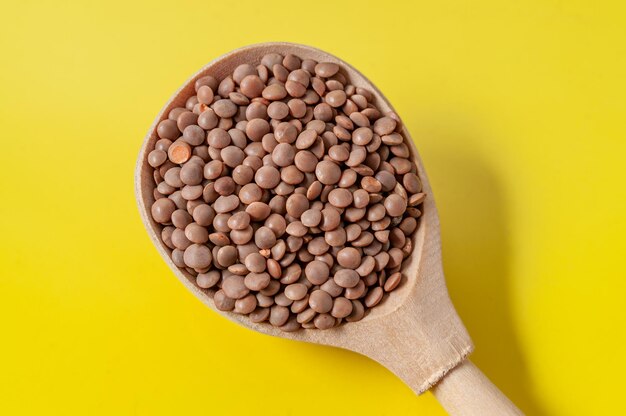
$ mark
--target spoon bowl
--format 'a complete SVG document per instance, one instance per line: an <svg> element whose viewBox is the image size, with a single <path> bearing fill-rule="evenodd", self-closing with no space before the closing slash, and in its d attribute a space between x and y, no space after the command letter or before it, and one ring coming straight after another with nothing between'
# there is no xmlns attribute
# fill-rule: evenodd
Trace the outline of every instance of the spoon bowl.
<svg viewBox="0 0 626 416"><path fill-rule="evenodd" d="M187 98L194 93L194 83L199 78L210 74L219 80L232 73L238 65L246 63L256 64L267 53L293 54L303 59L337 63L354 86L368 89L374 96L373 103L384 113L394 110L382 93L360 72L337 57L312 47L283 42L252 45L228 53L212 61L191 77L170 99L157 116L142 144L135 175L136 195L142 220L157 250L181 282L208 307L243 326L269 335L348 349L372 358L390 370L406 383L415 393L420 394L434 386L449 372L463 363L460 367L463 371L454 371L459 379L475 369L465 358L474 350L469 335L451 303L445 283L442 265L439 220L430 184L415 145L405 125L402 130L427 196L423 203L423 213L419 220L419 226L413 237L413 252L402 262L402 283L360 321L347 323L327 330L303 329L293 332L284 332L266 323L254 323L246 316L217 310L211 297L196 285L193 276L176 266L171 259L167 248L161 240L158 225L150 216L150 208L154 200L153 192L155 185L147 158L158 139L156 126L173 108L184 106ZM453 405L458 404L461 408L457 414L475 414L465 412L470 406L470 398L459 401L453 377L444 377L451 380L445 395L449 410L455 411ZM498 414L510 414L500 410Z"/></svg>

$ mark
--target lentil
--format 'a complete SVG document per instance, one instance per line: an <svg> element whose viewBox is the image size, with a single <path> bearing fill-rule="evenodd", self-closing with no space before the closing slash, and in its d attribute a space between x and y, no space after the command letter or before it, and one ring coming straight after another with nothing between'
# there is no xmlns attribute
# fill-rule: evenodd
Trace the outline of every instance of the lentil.
<svg viewBox="0 0 626 416"><path fill-rule="evenodd" d="M158 139L146 158L153 171L155 188L151 214L164 244L172 250L172 261L194 277L196 285L210 295L219 310L248 315L253 322L266 322L287 332L305 328L329 329L343 322L357 322L403 281L401 262L410 254L426 196L396 113L383 114L376 106L374 93L351 84L339 64L271 53L252 63L243 63L221 81L210 75L199 78L184 106L173 108L154 130Z"/></svg>

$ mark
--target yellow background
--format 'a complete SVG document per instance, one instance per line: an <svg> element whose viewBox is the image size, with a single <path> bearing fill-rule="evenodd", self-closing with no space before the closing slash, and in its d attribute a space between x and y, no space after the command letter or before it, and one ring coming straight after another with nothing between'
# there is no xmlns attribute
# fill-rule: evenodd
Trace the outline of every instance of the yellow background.
<svg viewBox="0 0 626 416"><path fill-rule="evenodd" d="M236 47L263 41L282 40L311 44L344 58L373 80L397 108L416 140L436 193L442 224L445 268L451 295L477 346L473 360L529 415L606 415L623 413L625 252L626 215L626 11L621 1L466 1L372 2L156 1L3 1L0 11L0 414L76 415L80 414L385 415L445 414L430 393L419 398L381 366L350 352L274 339L240 328L202 306L173 276L150 243L138 216L133 193L133 169L142 138L163 103L183 81L208 61Z"/></svg>

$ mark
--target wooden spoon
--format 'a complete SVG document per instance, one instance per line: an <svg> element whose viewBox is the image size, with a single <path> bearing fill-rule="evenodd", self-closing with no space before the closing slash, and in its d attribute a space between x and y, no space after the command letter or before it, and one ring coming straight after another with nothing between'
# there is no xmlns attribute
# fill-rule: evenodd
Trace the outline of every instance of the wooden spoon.
<svg viewBox="0 0 626 416"><path fill-rule="evenodd" d="M375 97L374 102L382 112L393 111L392 107L379 90L356 69L334 56L312 47L288 43L263 43L242 48L217 58L191 77L172 97L157 116L142 145L135 174L136 194L142 219L157 250L181 282L197 297L210 308L243 326L269 335L348 349L372 358L389 369L407 384L415 393L420 394L431 388L444 407L453 415L511 415L522 413L466 358L473 350L472 342L449 298L442 268L439 221L429 182L415 146L406 127L402 132L409 144L426 194L420 225L414 239L413 253L403 262L403 275L408 277L386 300L371 310L361 321L345 324L329 330L309 329L286 333L266 323L254 324L246 316L218 310L209 296L195 285L193 277L173 263L166 247L160 239L159 225L153 221L150 213L155 185L147 158L157 139L156 126L175 107L184 107L186 98L194 94L194 81L207 74L222 79L243 63L260 63L261 58L268 53L293 54L303 59L308 58L321 62L336 62L342 67L353 85L370 90Z"/></svg>

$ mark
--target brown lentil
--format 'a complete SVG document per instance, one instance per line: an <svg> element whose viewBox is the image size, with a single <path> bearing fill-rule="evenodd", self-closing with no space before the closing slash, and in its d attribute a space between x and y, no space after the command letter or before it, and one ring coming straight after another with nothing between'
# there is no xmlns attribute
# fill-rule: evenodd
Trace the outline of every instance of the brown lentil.
<svg viewBox="0 0 626 416"><path fill-rule="evenodd" d="M403 281L401 263L410 254L425 195L397 114L383 114L376 106L374 93L351 84L339 64L271 53L254 62L241 64L220 81L209 74L195 81L195 94L188 96L184 106L173 108L155 128L158 140L147 156L147 164L154 169L155 189L151 212L164 244L171 249L174 264L192 274L198 287L208 292L219 310L248 315L253 322L266 322L287 332L305 328L329 329L341 323L358 321Z"/></svg>

